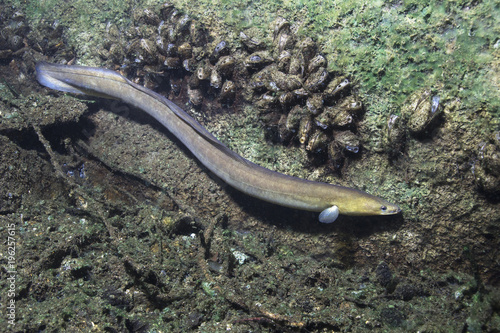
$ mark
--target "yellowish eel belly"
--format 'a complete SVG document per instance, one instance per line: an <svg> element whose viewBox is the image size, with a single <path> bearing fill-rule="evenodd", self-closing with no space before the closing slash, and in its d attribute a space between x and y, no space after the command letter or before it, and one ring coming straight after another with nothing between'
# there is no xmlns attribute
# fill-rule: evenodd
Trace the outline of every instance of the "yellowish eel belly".
<svg viewBox="0 0 500 333"><path fill-rule="evenodd" d="M321 222L329 223L334 221L339 214L350 215L388 215L400 213L398 206L359 190L325 183L310 181L272 171L252 163L230 150L183 110L168 99L148 89L133 83L119 74L110 70L90 67L60 65L41 62L36 65L37 79L41 84L53 89L67 92L119 99L145 111L156 119L181 141L207 168L231 186L251 196L279 205L308 211L321 212L319 218Z"/></svg>

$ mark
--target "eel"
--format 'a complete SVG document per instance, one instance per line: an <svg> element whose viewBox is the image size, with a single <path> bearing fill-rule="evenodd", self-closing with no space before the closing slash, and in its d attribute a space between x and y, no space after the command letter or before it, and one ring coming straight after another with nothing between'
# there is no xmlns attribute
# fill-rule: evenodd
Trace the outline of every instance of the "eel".
<svg viewBox="0 0 500 333"><path fill-rule="evenodd" d="M279 205L307 211L319 212L319 222L330 223L336 220L339 214L359 216L374 215L390 215L399 213L401 209L396 205L362 191L346 187L303 179L272 171L247 160L229 149L193 118L173 102L153 91L132 82L118 73L107 69L70 65L64 65L39 62L36 66L36 75L39 83L49 88L65 92L90 95L121 100L146 112L157 120L181 141L204 166L229 185L248 195Z"/></svg>

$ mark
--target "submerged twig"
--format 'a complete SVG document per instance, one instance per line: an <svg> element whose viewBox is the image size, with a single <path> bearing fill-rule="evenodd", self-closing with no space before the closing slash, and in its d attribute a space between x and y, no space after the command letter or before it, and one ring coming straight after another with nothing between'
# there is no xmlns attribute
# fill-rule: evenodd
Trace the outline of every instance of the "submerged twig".
<svg viewBox="0 0 500 333"><path fill-rule="evenodd" d="M245 302L243 297L238 297L238 293L232 288L230 293L229 290L225 288L221 288L216 280L212 276L210 273L208 264L206 258L210 251L211 240L215 227L225 218L225 214L221 213L212 220L203 234L200 234L200 240L201 246L199 247L198 262L205 278L214 290L221 295L230 303L242 309L248 313L257 313L259 318L264 322L266 318L274 323L295 328L302 328L307 324L304 322L296 322L285 316L268 311L258 302L251 304L249 302Z"/></svg>
<svg viewBox="0 0 500 333"><path fill-rule="evenodd" d="M108 231L109 235L113 240L116 239L116 234L112 225L108 221L104 212L103 204L99 202L89 195L83 190L79 184L78 184L62 170L61 165L58 161L58 159L49 142L45 137L42 132L40 128L37 124L32 124L33 128L37 134L40 141L43 145L50 158L50 161L55 170L57 176L67 183L71 187L71 191L77 194L92 204L99 217L104 223Z"/></svg>

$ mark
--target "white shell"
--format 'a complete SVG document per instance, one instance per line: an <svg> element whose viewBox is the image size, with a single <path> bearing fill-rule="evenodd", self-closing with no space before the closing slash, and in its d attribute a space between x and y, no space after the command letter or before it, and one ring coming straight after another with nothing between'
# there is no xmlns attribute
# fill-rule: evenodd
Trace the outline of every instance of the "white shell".
<svg viewBox="0 0 500 333"><path fill-rule="evenodd" d="M338 207L334 205L335 206L333 206L322 211L319 215L319 221L322 223L331 223L335 221L338 217L339 215L339 211Z"/></svg>

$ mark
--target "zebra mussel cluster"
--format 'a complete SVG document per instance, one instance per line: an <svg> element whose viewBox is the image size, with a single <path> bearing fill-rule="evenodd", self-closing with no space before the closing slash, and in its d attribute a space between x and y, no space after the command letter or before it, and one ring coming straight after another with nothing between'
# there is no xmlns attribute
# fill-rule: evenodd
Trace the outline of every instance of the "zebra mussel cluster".
<svg viewBox="0 0 500 333"><path fill-rule="evenodd" d="M118 67L129 77L135 77L136 81L151 89L165 89L174 96L185 95L192 106L196 108L201 108L203 101L207 99L225 104L232 104L236 97L236 93L240 86L244 84L241 79L242 73L238 73L238 54L231 54L230 44L222 39L216 40L203 25L175 8L172 4L165 3L158 14L150 9L137 9L133 14L134 25L122 33L114 24L109 24L107 29L108 38L99 53L103 59ZM236 84L237 79L242 84Z"/></svg>
<svg viewBox="0 0 500 333"><path fill-rule="evenodd" d="M124 74L151 89L166 89L170 97L175 96L185 97L194 108L202 108L204 104L236 105L243 100L258 107L264 121L284 145L297 144L304 148L311 158L321 157L328 160L336 168L340 167L345 157L360 152L360 140L357 134L357 123L363 112L363 105L351 92L351 83L347 77L329 71L326 58L319 52L317 44L310 37L299 37L290 23L281 17L274 22L268 44L243 31L239 35L239 40L229 43L226 39L208 31L204 26L167 2L158 13L148 9L134 11L134 26L122 32L113 24L108 25L108 38L99 53L104 60L122 70Z"/></svg>
<svg viewBox="0 0 500 333"><path fill-rule="evenodd" d="M250 69L250 78L244 93L246 99L271 115L266 117L271 125L276 124L279 140L285 144L298 144L306 150L311 158L327 156L331 166L338 169L347 155L357 154L360 149L360 140L357 135L356 125L363 112L363 105L351 92L351 83L347 77L329 71L326 58L321 55L315 42L309 37L300 38L292 32L292 26L284 18L279 18L274 22L272 52L263 51L250 54L245 61L245 66ZM254 58L261 59L257 67Z"/></svg>

